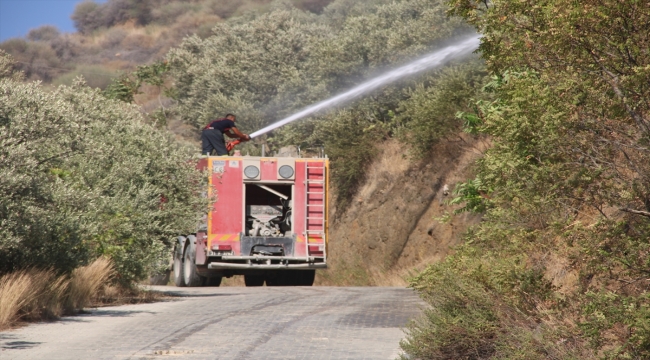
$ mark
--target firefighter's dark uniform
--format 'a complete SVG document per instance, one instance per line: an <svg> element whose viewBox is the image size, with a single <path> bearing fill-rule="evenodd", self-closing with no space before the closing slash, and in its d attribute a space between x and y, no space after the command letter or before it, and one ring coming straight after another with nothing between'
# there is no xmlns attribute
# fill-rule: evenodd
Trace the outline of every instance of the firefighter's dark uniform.
<svg viewBox="0 0 650 360"><path fill-rule="evenodd" d="M220 156L224 155L228 155L225 144L224 133L236 127L233 121L225 118L221 118L213 121L206 126L202 131L201 137L202 141L202 154L212 155L212 150L216 151L216 154Z"/></svg>

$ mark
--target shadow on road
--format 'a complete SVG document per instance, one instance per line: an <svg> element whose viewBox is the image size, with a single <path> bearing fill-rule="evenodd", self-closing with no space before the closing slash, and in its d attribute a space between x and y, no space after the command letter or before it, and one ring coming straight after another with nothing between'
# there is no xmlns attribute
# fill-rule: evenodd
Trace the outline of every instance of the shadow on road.
<svg viewBox="0 0 650 360"><path fill-rule="evenodd" d="M84 311L84 312L74 316L61 318L60 321L64 322L69 320L70 321L83 321L83 318L92 317L123 317L132 316L145 313L148 314L156 314L159 312L152 311L130 310L125 310L109 309L103 308L98 310Z"/></svg>
<svg viewBox="0 0 650 360"><path fill-rule="evenodd" d="M192 293L176 291L158 291L164 295L172 297L188 298L201 297L219 297L226 296L241 295L238 293L229 293L219 294L211 293L213 294Z"/></svg>
<svg viewBox="0 0 650 360"><path fill-rule="evenodd" d="M14 350L29 349L41 344L41 342L17 341L12 341L4 342L7 340L15 340L17 336L5 334L0 334L0 349L10 349Z"/></svg>

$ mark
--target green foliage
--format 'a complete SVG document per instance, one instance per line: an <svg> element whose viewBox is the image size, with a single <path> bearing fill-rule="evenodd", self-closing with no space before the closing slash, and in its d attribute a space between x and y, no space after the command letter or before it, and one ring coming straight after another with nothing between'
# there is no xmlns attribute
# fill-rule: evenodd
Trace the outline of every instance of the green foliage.
<svg viewBox="0 0 650 360"><path fill-rule="evenodd" d="M200 197L202 178L189 161L187 150L177 145L171 137L143 123L143 118L136 107L106 98L81 82L46 93L38 84L22 84L8 77L0 80L0 224L0 273L35 265L67 272L99 256L106 255L114 260L121 281L127 282L144 277L160 260L175 234L192 232L206 204Z"/></svg>
<svg viewBox="0 0 650 360"><path fill-rule="evenodd" d="M117 73L102 66L94 65L82 65L69 72L57 77L52 80L52 84L56 86L62 85L71 86L79 76L83 77L87 85L94 88L105 89L113 82L115 78L118 78Z"/></svg>
<svg viewBox="0 0 650 360"><path fill-rule="evenodd" d="M543 1L478 1L452 0L450 13L461 15L484 34L480 50L493 78L484 88L486 98L474 102L476 108L459 114L469 132L488 135L493 144L477 165L477 179L457 186L458 199L467 209L485 210L483 221L469 235L459 252L414 280L414 288L441 292L440 297L452 299L456 291L429 274L449 268L449 278L469 284L472 292L487 291L500 329L494 340L495 358L584 358L595 357L640 359L649 357L647 259L650 230L649 143L650 58L647 25L650 16L646 4L640 2L547 0ZM434 308L420 328L424 331L451 331L443 322L450 314ZM534 349L525 353L511 351L521 347L523 334L529 334L533 326L548 330L525 341ZM415 338L403 348L414 353L432 348L425 341ZM545 270L549 266L568 271L578 278L573 285L556 272ZM482 207L482 191L490 196L489 206ZM556 280L563 288L549 285ZM481 324L482 318L467 320ZM435 351L445 350L436 344Z"/></svg>
<svg viewBox="0 0 650 360"><path fill-rule="evenodd" d="M495 305L489 293L473 280L465 278L459 278L452 272L439 268L435 269L430 268L428 273L423 273L416 282L426 283L427 286L444 288L445 291L429 291L419 288L431 307L425 310L423 319L412 321L407 331L406 339L401 341L401 347L410 356L401 358L448 359L474 359L487 358L493 355L496 350L495 338L500 330L499 320L495 313Z"/></svg>
<svg viewBox="0 0 650 360"><path fill-rule="evenodd" d="M585 293L585 299L581 311L584 319L579 325L585 334L590 340L593 347L599 348L608 343L608 336L624 337L627 341L619 344L613 349L605 351L606 358L647 358L650 354L650 327L648 322L650 318L650 300L647 293L640 296L626 296L608 291L590 292Z"/></svg>
<svg viewBox="0 0 650 360"><path fill-rule="evenodd" d="M135 94L137 94L141 84L138 80L134 80L127 75L123 75L118 78L114 79L104 90L104 94L107 98L112 99L118 100L129 103L133 103Z"/></svg>
<svg viewBox="0 0 650 360"><path fill-rule="evenodd" d="M421 318L415 319L407 326L407 335L400 345L405 354L401 358L446 359L562 359L581 358L581 353L573 348L576 335L564 329L549 329L544 323L540 324L531 316L539 308L554 308L560 301L553 292L554 288L543 276L544 268L527 266L528 259L522 253L529 245L516 240L522 235L510 231L509 236L513 241L507 249L499 252L493 252L485 242L460 247L455 254L436 264L430 266L411 281L411 285L429 305ZM484 234L470 233L467 240L482 238Z"/></svg>
<svg viewBox="0 0 650 360"><path fill-rule="evenodd" d="M409 91L409 97L400 104L400 115L398 119L399 123L404 124L405 129L402 133L404 140L410 144L412 153L417 157L422 157L427 154L435 143L441 138L454 131L459 129L459 124L456 120L458 111L469 110L468 106L470 99L483 95L479 91L485 80L485 70L482 62L474 58L471 62L451 65L430 78L428 83L421 83L414 89Z"/></svg>
<svg viewBox="0 0 650 360"><path fill-rule="evenodd" d="M25 75L18 71L17 66L13 57L4 51L5 50L0 49L0 80L5 79L22 80Z"/></svg>
<svg viewBox="0 0 650 360"><path fill-rule="evenodd" d="M449 201L449 205L464 204L464 206L454 211L455 215L464 212L484 213L490 206L489 198L488 194L491 192L478 178L476 179L470 180L465 183L461 182L456 185L452 193L455 197Z"/></svg>
<svg viewBox="0 0 650 360"><path fill-rule="evenodd" d="M365 177L365 172L378 150L377 145L385 133L382 132L381 124L378 120L359 110L342 111L317 125L315 131L316 139L325 139L324 145L328 155L332 161L332 170L331 174L333 183L336 184L337 206L343 209L347 207L355 194L358 186Z"/></svg>
<svg viewBox="0 0 650 360"><path fill-rule="evenodd" d="M115 79L108 85L104 91L104 95L110 99L114 99L129 103L134 103L134 98L139 92L141 85L148 84L162 88L164 84L165 76L168 70L168 66L166 62L158 62L150 65L142 65L137 67L137 70L129 74L122 75L121 77Z"/></svg>

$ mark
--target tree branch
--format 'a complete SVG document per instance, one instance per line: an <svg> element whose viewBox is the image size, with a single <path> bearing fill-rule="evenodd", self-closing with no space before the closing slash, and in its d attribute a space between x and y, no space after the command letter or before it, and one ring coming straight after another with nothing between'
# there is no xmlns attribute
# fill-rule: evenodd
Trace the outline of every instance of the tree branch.
<svg viewBox="0 0 650 360"><path fill-rule="evenodd" d="M626 208L619 208L620 211L626 212L630 213L647 217L650 217L650 212L637 210Z"/></svg>

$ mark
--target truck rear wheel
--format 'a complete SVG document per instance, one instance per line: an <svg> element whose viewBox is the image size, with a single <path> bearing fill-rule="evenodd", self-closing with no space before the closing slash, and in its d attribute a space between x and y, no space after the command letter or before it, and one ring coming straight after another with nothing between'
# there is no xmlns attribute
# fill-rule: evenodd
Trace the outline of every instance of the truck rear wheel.
<svg viewBox="0 0 650 360"><path fill-rule="evenodd" d="M194 239L188 238L188 244L185 249L184 255L183 270L183 275L185 286L192 287L202 286L205 279L198 275L198 274L195 262L195 248Z"/></svg>
<svg viewBox="0 0 650 360"><path fill-rule="evenodd" d="M246 287L254 287L263 286L265 281L265 277L260 275L244 275L244 279Z"/></svg>
<svg viewBox="0 0 650 360"><path fill-rule="evenodd" d="M274 270L276 271L271 271L267 272L267 275L265 280L267 286L286 286L290 285L288 280L290 279L285 275L287 271L283 270Z"/></svg>
<svg viewBox="0 0 650 360"><path fill-rule="evenodd" d="M222 281L222 277L220 276L218 277L209 277L205 278L205 282L204 285L206 286L219 287Z"/></svg>
<svg viewBox="0 0 650 360"><path fill-rule="evenodd" d="M315 270L299 270L301 271L296 271L295 284L297 286L313 286L313 285L315 278Z"/></svg>
<svg viewBox="0 0 650 360"><path fill-rule="evenodd" d="M185 286L183 270L184 266L183 261L183 251L181 247L177 245L174 251L173 262L173 277L175 286L179 287L183 287Z"/></svg>

